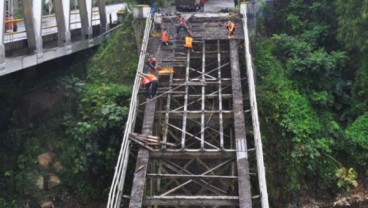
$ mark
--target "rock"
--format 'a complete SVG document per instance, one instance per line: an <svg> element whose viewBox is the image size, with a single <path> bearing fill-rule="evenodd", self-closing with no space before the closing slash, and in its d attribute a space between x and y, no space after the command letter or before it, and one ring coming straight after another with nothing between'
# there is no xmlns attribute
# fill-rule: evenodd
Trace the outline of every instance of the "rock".
<svg viewBox="0 0 368 208"><path fill-rule="evenodd" d="M40 175L37 180L36 183L37 187L42 190L44 189L44 180L43 176Z"/></svg>
<svg viewBox="0 0 368 208"><path fill-rule="evenodd" d="M48 185L48 189L51 189L60 184L61 182L60 178L55 174L51 174L49 178Z"/></svg>
<svg viewBox="0 0 368 208"><path fill-rule="evenodd" d="M52 154L49 152L45 152L47 153L40 154L38 157L38 161L40 165L44 167L48 167L50 163L52 160Z"/></svg>
<svg viewBox="0 0 368 208"><path fill-rule="evenodd" d="M57 171L61 171L63 168L63 167L59 161L57 163L56 161L53 165L53 166Z"/></svg>
<svg viewBox="0 0 368 208"><path fill-rule="evenodd" d="M41 201L40 207L43 208L54 208L54 206L52 202L53 201L43 201L42 203Z"/></svg>

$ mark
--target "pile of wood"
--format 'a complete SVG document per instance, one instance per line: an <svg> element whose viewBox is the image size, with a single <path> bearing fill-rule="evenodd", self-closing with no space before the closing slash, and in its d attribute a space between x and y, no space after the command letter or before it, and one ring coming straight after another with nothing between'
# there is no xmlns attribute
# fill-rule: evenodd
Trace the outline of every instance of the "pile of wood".
<svg viewBox="0 0 368 208"><path fill-rule="evenodd" d="M165 145L173 147L177 147L175 146L177 145L169 142L165 142L161 141L159 137L150 135L147 135L135 133L130 133L129 139L142 146L147 149L151 151L155 151L153 147L160 147L161 145Z"/></svg>

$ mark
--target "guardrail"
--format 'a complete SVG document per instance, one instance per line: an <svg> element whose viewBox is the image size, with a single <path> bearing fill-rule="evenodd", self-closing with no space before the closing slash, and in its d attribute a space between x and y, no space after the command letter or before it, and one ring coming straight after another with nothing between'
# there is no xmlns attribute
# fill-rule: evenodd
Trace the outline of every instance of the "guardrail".
<svg viewBox="0 0 368 208"><path fill-rule="evenodd" d="M248 31L247 14L247 4L242 3L240 12L243 14L243 19L244 41L244 46L247 70L248 85L249 91L250 103L251 109L252 121L254 136L254 141L256 150L257 170L258 180L261 199L261 204L262 208L269 208L268 196L266 180L265 173L264 161L263 156L263 150L260 130L257 105L255 85L254 77L253 64L250 49L250 44Z"/></svg>
<svg viewBox="0 0 368 208"><path fill-rule="evenodd" d="M143 68L145 63L145 56L149 39L149 36L152 24L152 20L149 18L147 18L146 23L142 45L140 53L140 57L139 62L137 69L135 81L133 87L128 118L126 122L125 130L118 159L112 183L109 194L107 208L120 208L126 174L129 157L129 141L128 137L134 127L136 116L136 111L138 106L137 101L138 92L140 87L140 78L139 74L143 72Z"/></svg>
<svg viewBox="0 0 368 208"><path fill-rule="evenodd" d="M24 22L24 19L10 19L12 20L7 20L6 19L5 24L11 25L10 26L8 30L12 30L9 33L9 31L5 33L5 42L12 42L21 39L26 39L25 28L22 31L13 31L14 25L14 23L17 23ZM93 12L92 19L92 25L96 25L99 24L98 22L100 19L99 15L98 10L94 10ZM78 21L70 22L70 29L76 29L81 27L78 25L82 22L79 19ZM40 29L45 30L49 30L55 28L57 28L57 25L49 25L44 26L45 23L43 21L43 27ZM42 20L53 18L55 18L55 14L50 14L52 15L46 15L42 16ZM42 35L45 35L57 32L57 31L53 30L51 31L42 33ZM72 15L76 16L79 15L79 12L71 12L71 17ZM24 34L24 36L13 37L15 36L13 35L18 35L20 34ZM95 18L93 18L97 16L99 17ZM18 30L19 30L19 26L18 25Z"/></svg>

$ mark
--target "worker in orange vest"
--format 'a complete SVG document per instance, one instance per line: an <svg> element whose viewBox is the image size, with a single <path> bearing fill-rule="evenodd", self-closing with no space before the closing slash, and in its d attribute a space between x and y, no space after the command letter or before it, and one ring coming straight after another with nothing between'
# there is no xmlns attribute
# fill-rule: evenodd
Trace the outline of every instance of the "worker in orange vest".
<svg viewBox="0 0 368 208"><path fill-rule="evenodd" d="M151 73L149 74L144 74L144 75L141 79L141 83L142 85L145 89L146 95L147 93L148 98L154 98L156 96L157 92L158 85L159 81L157 77L153 74ZM151 92L150 94L150 90L151 88Z"/></svg>
<svg viewBox="0 0 368 208"><path fill-rule="evenodd" d="M170 41L170 36L167 30L167 28L163 28L162 35L161 40L162 38L162 45L167 46L173 45L172 44Z"/></svg>
<svg viewBox="0 0 368 208"><path fill-rule="evenodd" d="M149 56L146 63L149 69L156 74L158 74L157 63L156 58L152 56Z"/></svg>
<svg viewBox="0 0 368 208"><path fill-rule="evenodd" d="M188 27L188 23L187 20L185 20L183 16L179 13L178 16L178 23L179 23L176 27L176 36L178 36L181 29L184 29L187 33L191 35L191 31L189 31L187 25Z"/></svg>
<svg viewBox="0 0 368 208"><path fill-rule="evenodd" d="M191 35L189 33L188 35L185 39L185 43L184 47L188 50L193 51L192 46L193 39Z"/></svg>
<svg viewBox="0 0 368 208"><path fill-rule="evenodd" d="M236 26L233 22L229 21L226 23L226 25L228 32L228 37L230 38L235 35Z"/></svg>

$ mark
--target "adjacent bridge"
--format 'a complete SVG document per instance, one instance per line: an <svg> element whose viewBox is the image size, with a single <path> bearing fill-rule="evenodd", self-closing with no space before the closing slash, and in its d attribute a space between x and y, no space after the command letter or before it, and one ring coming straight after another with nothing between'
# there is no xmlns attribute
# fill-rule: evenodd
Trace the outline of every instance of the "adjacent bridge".
<svg viewBox="0 0 368 208"><path fill-rule="evenodd" d="M78 10L71 10L70 3L71 0L61 0L53 1L53 6L56 14L48 15L42 15L42 10L43 0L21 0L24 19L16 20L10 20L8 12L5 10L6 6L6 1L1 1L0 6L0 21L3 25L0 31L0 76L4 75L43 63L50 60L74 53L100 44L105 34L109 31L112 21L116 20L116 14L117 10L124 8L124 4L113 5L105 6L105 0L78 0ZM17 25L17 31L12 30L15 24Z"/></svg>

